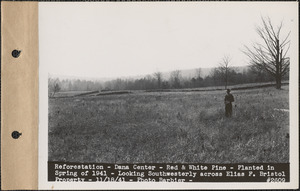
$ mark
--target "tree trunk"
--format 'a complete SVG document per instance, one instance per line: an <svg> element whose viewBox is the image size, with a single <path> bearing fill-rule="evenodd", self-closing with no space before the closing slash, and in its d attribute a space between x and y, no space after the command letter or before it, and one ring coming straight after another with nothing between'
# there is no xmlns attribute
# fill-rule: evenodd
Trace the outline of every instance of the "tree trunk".
<svg viewBox="0 0 300 191"><path fill-rule="evenodd" d="M281 89L281 76L280 75L276 75L276 89Z"/></svg>
<svg viewBox="0 0 300 191"><path fill-rule="evenodd" d="M279 39L276 39L276 89L281 89L281 66L280 68L281 62L279 57L280 55L280 48Z"/></svg>
<svg viewBox="0 0 300 191"><path fill-rule="evenodd" d="M226 68L225 79L225 91L227 88L227 81L228 73L227 75L227 70Z"/></svg>

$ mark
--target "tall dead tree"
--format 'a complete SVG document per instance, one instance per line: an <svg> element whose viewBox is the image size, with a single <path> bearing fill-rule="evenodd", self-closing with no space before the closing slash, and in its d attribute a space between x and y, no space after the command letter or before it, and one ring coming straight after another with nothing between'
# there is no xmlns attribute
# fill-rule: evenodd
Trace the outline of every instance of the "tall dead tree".
<svg viewBox="0 0 300 191"><path fill-rule="evenodd" d="M199 80L201 77L202 73L202 69L201 68L197 68L196 71L196 76Z"/></svg>
<svg viewBox="0 0 300 191"><path fill-rule="evenodd" d="M255 43L251 48L245 45L245 49L243 52L247 55L250 60L251 64L258 69L266 71L274 77L276 81L276 88L279 89L281 88L281 83L282 77L288 73L289 71L290 60L287 54L289 50L290 46L290 39L289 41L290 32L283 36L281 34L283 23L281 22L279 26L275 29L270 19L271 18L262 18L262 26L255 29L261 39L263 43Z"/></svg>
<svg viewBox="0 0 300 191"><path fill-rule="evenodd" d="M170 81L172 85L173 88L180 88L181 86L181 71L179 70L174 70L176 71L172 71L170 75Z"/></svg>
<svg viewBox="0 0 300 191"><path fill-rule="evenodd" d="M162 73L160 72L156 72L152 75L154 75L154 77L157 81L157 85L160 90L162 83Z"/></svg>
<svg viewBox="0 0 300 191"><path fill-rule="evenodd" d="M197 68L195 72L196 76L196 80L194 77L192 80L193 86L196 87L194 86L199 87L202 85L203 78L201 77L202 75L202 69L201 68Z"/></svg>
<svg viewBox="0 0 300 191"><path fill-rule="evenodd" d="M227 89L228 82L228 78L229 74L230 66L229 64L231 60L231 57L226 55L226 56L223 57L221 63L220 61L220 65L219 68L218 68L223 77L225 84L225 89Z"/></svg>
<svg viewBox="0 0 300 191"><path fill-rule="evenodd" d="M50 77L48 77L48 96L51 98L55 96L55 94L61 90L61 88L59 84L59 79L57 78L54 79Z"/></svg>

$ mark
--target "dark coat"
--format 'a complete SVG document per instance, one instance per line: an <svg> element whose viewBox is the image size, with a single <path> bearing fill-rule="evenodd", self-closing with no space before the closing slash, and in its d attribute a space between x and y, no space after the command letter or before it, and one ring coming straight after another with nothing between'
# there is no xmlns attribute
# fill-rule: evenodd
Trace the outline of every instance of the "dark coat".
<svg viewBox="0 0 300 191"><path fill-rule="evenodd" d="M228 93L225 97L224 101L225 103L225 116L227 117L231 117L232 115L232 102L234 102L234 98L232 94Z"/></svg>
<svg viewBox="0 0 300 191"><path fill-rule="evenodd" d="M230 93L226 95L224 100L225 104L232 104L230 103L234 102L234 98L232 94L231 95Z"/></svg>

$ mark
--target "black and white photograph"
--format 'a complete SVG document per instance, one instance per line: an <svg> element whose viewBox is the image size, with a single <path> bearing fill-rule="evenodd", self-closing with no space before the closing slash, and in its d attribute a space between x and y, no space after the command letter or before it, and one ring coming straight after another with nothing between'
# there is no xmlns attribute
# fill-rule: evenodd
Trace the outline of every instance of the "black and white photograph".
<svg viewBox="0 0 300 191"><path fill-rule="evenodd" d="M52 181L61 182L80 181L71 169L86 164L103 164L115 170L120 181L147 182L155 181L164 182L179 182L180 170L200 170L191 172L191 178L205 176L205 182L214 182L214 176L226 176L223 182L239 182L228 177L242 178L240 182L255 182L246 178L264 178L268 181L283 182L290 182L290 172L293 167L289 165L295 159L291 157L293 133L298 127L293 125L291 104L293 85L297 84L298 58L297 54L298 42L298 10L295 3L275 2L254 3L249 2L123 2L47 3L39 3L40 105L41 124L40 144L45 145L41 157L50 164L55 163L53 173L57 177ZM152 179L148 167L154 171L161 169L179 174L167 180L156 177ZM91 171L93 179L82 179L82 181L102 181L102 177L107 177L110 171L106 171L99 165L100 171ZM147 179L140 175L138 170L148 170ZM287 171L277 170L281 165L286 165ZM160 169L159 164L168 164Z"/></svg>

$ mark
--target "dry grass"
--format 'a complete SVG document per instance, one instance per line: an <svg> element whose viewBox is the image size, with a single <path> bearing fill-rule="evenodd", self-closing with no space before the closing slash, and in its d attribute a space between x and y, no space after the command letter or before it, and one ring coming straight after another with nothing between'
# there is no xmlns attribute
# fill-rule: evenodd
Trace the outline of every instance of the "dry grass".
<svg viewBox="0 0 300 191"><path fill-rule="evenodd" d="M193 162L206 163L218 163L289 162L289 139L287 135L289 131L289 113L273 109L288 109L288 87L284 86L282 91L271 88L233 91L236 100L233 117L229 119L224 117L224 109L223 100L225 95L225 91L195 92L164 92L138 93L119 95L110 95L90 97L49 99L49 161L87 162L136 163L189 163Z"/></svg>

